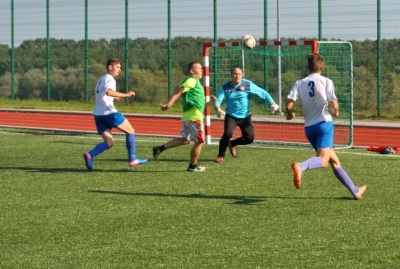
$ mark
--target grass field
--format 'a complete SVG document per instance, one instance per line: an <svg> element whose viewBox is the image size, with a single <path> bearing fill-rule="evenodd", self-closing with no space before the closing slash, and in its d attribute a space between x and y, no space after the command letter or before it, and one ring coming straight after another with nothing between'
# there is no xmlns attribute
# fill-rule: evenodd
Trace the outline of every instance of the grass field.
<svg viewBox="0 0 400 269"><path fill-rule="evenodd" d="M99 136L91 135L14 130L5 128L1 131L0 188L0 268L242 268L398 268L400 261L400 200L398 186L400 156L371 153L364 149L337 150L343 166L356 184L367 184L368 188L363 200L355 201L347 190L338 182L329 168L309 171L304 174L302 187L298 190L293 187L290 165L293 161L303 161L315 154L307 147L275 147L255 144L238 148L238 158L227 156L223 164L214 163L218 145L204 145L200 164L208 167L204 173L186 173L191 146L178 147L162 153L158 162L152 159L151 148L166 142L165 138L137 137L137 156L150 159L147 164L133 168L127 166L124 136L116 136L115 146L95 159L95 171L87 172L81 155L100 141Z"/></svg>

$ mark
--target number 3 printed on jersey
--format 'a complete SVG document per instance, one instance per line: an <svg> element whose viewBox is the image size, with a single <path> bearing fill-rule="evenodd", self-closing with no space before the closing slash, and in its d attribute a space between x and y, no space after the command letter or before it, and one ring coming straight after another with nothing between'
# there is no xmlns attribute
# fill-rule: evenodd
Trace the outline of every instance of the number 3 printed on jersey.
<svg viewBox="0 0 400 269"><path fill-rule="evenodd" d="M308 84L309 88L310 86L311 91L309 92L309 96L312 97L314 97L315 93L315 85L314 81L310 81Z"/></svg>

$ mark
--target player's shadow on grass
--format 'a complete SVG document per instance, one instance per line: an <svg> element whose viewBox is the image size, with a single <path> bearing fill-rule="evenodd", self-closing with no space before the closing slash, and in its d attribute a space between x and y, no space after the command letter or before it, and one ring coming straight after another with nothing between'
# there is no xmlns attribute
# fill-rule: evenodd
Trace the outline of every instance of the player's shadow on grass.
<svg viewBox="0 0 400 269"><path fill-rule="evenodd" d="M189 159L188 158L178 159L168 158L158 159L157 161L162 162L174 162L181 163L179 162L189 163ZM127 162L127 161L126 157L125 159L107 159L107 161L112 162ZM138 156L138 158L147 158L149 162L152 161L156 161L156 160L152 157L148 157Z"/></svg>
<svg viewBox="0 0 400 269"><path fill-rule="evenodd" d="M304 197L282 196L240 196L226 195L228 196L220 195L208 195L195 193L193 194L177 194L155 193L144 193L138 192L140 193L124 192L117 191L97 190L88 190L89 193L112 194L118 195L137 196L167 197L183 198L190 199L211 199L230 200L234 200L234 202L229 204L242 205L252 205L261 202L263 202L269 199L291 199L312 200L316 199L317 200L326 200L326 199L330 200L334 199L335 200L353 200L352 198L346 197L335 198L323 197Z"/></svg>
<svg viewBox="0 0 400 269"><path fill-rule="evenodd" d="M0 170L5 170L12 169L24 171L42 173L56 173L75 172L81 172L87 170L86 168L55 168L29 167L13 167L9 166L11 167L0 167Z"/></svg>
<svg viewBox="0 0 400 269"><path fill-rule="evenodd" d="M257 197L239 196L235 196L207 195L195 193L193 194L176 194L154 193L136 193L124 192L114 191L94 190L87 191L91 193L114 194L118 195L139 196L145 196L168 197L183 198L194 199L192 198L199 199L213 199L232 200L236 200L231 204L247 205L265 201L261 198L268 198L266 197Z"/></svg>
<svg viewBox="0 0 400 269"><path fill-rule="evenodd" d="M39 173L87 173L91 174L100 173L122 173L131 172L150 173L154 173L154 171L141 171L135 170L135 167L130 168L130 167L115 169L99 168L95 168L92 172L88 171L86 167L74 168L61 168L63 167L58 168L26 167L0 167L0 170L7 170L12 169L30 172ZM164 171L167 172L171 172L176 173L176 171ZM156 171L159 172L161 171Z"/></svg>
<svg viewBox="0 0 400 269"><path fill-rule="evenodd" d="M78 144L83 145L87 145L87 142L85 141L80 141L75 140L71 141L50 141L47 143L60 144L69 144L76 145Z"/></svg>

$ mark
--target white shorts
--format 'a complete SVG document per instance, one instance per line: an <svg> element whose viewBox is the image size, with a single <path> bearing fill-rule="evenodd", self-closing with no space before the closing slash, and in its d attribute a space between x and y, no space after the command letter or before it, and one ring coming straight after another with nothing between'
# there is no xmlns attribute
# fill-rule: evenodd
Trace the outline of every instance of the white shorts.
<svg viewBox="0 0 400 269"><path fill-rule="evenodd" d="M185 138L190 141L203 144L205 135L204 134L204 125L203 121L183 121L182 124L181 136Z"/></svg>

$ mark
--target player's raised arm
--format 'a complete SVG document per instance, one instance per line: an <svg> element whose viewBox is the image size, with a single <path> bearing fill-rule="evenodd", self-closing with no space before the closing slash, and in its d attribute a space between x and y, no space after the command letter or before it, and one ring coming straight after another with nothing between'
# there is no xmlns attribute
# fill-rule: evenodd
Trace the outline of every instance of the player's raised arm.
<svg viewBox="0 0 400 269"><path fill-rule="evenodd" d="M184 88L182 87L180 87L175 90L167 104L160 104L160 108L164 111L169 109L175 102L180 96L184 91Z"/></svg>

